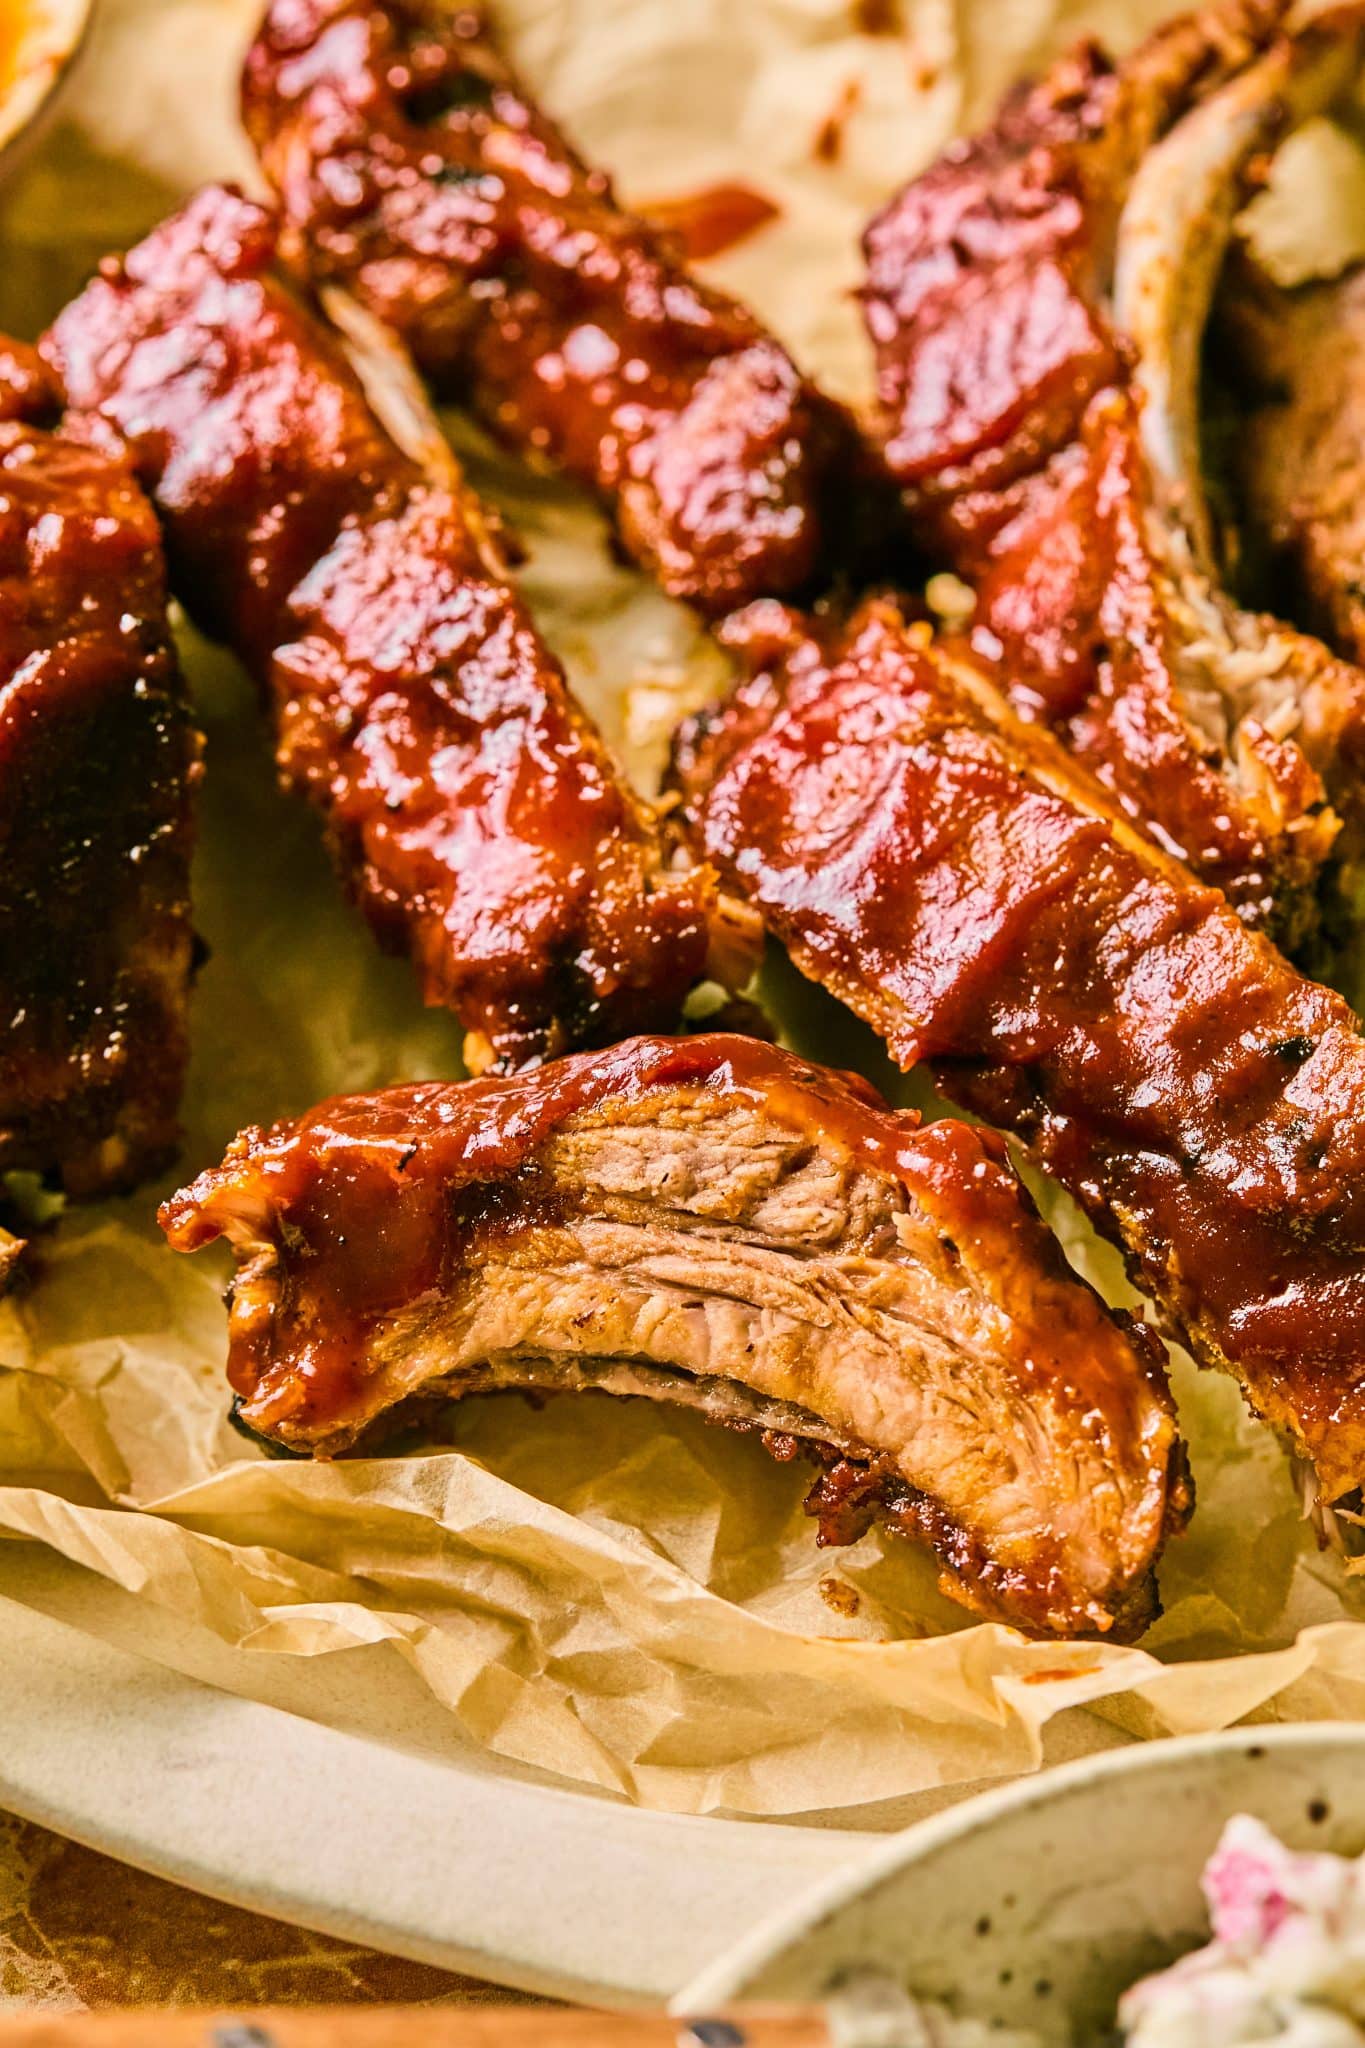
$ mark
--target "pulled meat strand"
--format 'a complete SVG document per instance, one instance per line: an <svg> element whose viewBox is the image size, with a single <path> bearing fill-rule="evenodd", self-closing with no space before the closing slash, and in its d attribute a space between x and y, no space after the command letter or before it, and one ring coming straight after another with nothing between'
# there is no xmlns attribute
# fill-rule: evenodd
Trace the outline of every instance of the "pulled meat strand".
<svg viewBox="0 0 1365 2048"><path fill-rule="evenodd" d="M874 1519L933 1547L952 1598L1040 1634L1134 1634L1155 1612L1153 1566L1165 1535L1183 1524L1191 1497L1157 1341L1142 1326L1117 1317L1066 1266L991 1132L890 1111L868 1086L747 1038L717 1034L685 1040L642 1039L509 1078L412 1086L329 1101L298 1120L242 1133L218 1165L165 1205L161 1220L174 1247L191 1252L226 1234L236 1257L229 1370L244 1424L290 1449L328 1456L447 1403L485 1390L593 1391L683 1404L724 1425L757 1433L779 1460L805 1451L820 1469L808 1502L825 1542L850 1542Z"/></svg>
<svg viewBox="0 0 1365 2048"><path fill-rule="evenodd" d="M799 965L879 1030L902 1067L926 1059L948 1097L1016 1135L1126 1255L1131 1273L1201 1362L1234 1372L1255 1408L1315 1464L1324 1501L1351 1496L1365 1480L1365 1036L1342 998L1299 975L1213 891L1151 845L1041 728L1019 724L987 680L950 661L888 605L872 604L825 637L779 605L753 606L730 630L752 673L729 706L684 728L676 766L695 843L748 898Z"/></svg>
<svg viewBox="0 0 1365 2048"><path fill-rule="evenodd" d="M56 320L43 348L66 382L73 421L99 446L127 452L163 518L175 588L204 630L229 643L258 678L273 711L280 776L321 810L338 865L382 942L413 957L427 1001L452 1008L465 1026L470 1064L515 1063L675 1017L687 991L712 967L743 980L750 934L728 920L709 872L682 864L652 811L631 792L510 587L484 516L446 454L434 470L406 456L381 425L338 345L277 277L275 217L229 189L209 188L98 277Z"/></svg>

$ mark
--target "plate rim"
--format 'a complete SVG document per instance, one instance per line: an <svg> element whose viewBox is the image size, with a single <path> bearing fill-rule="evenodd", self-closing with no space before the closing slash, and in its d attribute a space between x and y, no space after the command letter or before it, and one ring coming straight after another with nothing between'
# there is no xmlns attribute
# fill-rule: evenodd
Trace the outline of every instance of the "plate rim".
<svg viewBox="0 0 1365 2048"><path fill-rule="evenodd" d="M661 2005L743 1926L768 1921L782 1900L808 1893L813 1878L859 1861L873 1834L652 1811L564 1786L535 1784L404 1751L226 1691L0 1594L0 1807L131 1865L232 1905L503 1986L583 2003ZM615 1882L634 1902L629 1920L595 1902ZM328 1845L309 1881L309 1832ZM159 1768L166 1797L146 1799L147 1774ZM347 1834L338 1834L338 1785L345 1785ZM381 1877L367 1881L356 1860L368 1852ZM570 1879L580 1879L585 1893L573 1915Z"/></svg>

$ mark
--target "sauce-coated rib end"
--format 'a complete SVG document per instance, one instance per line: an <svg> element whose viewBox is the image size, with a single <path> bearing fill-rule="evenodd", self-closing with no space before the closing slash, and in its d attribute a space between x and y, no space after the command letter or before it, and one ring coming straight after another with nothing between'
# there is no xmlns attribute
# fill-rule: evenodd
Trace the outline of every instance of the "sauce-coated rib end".
<svg viewBox="0 0 1365 2048"><path fill-rule="evenodd" d="M427 373L447 392L469 396L495 431L525 452L551 460L599 493L612 510L624 543L674 595L717 613L762 594L798 591L848 538L849 508L827 521L836 471L847 497L860 461L850 420L802 377L784 350L741 305L689 275L667 237L617 205L606 175L587 166L506 65L481 15L419 0L274 0L245 65L243 117L290 222L292 255L317 282L343 283L404 337Z"/></svg>
<svg viewBox="0 0 1365 2048"><path fill-rule="evenodd" d="M242 1133L223 1161L163 1208L171 1244L190 1252L224 1234L236 1253L229 1370L245 1424L291 1449L333 1454L422 1407L493 1388L600 1391L684 1404L727 1426L757 1432L778 1458L806 1451L819 1470L808 1504L826 1542L851 1542L874 1518L933 1547L953 1598L1042 1634L1136 1633L1155 1612L1154 1563L1166 1534L1184 1521L1190 1493L1156 1340L1115 1316L1067 1268L990 1132L890 1111L866 1085L749 1039L716 1035L685 1040L642 1039L514 1078L415 1086L327 1102L297 1122Z"/></svg>
<svg viewBox="0 0 1365 2048"><path fill-rule="evenodd" d="M1345 1001L1296 972L1212 890L1150 845L1044 731L1018 723L989 683L947 659L889 606L875 604L823 637L781 606L756 606L731 629L753 671L731 704L685 731L676 762L696 843L756 908L802 969L874 1025L904 1067L925 1058L952 1099L1020 1138L1126 1254L1133 1275L1200 1360L1235 1373L1254 1407L1314 1462L1326 1502L1354 1494L1365 1482L1365 1036Z"/></svg>
<svg viewBox="0 0 1365 2048"><path fill-rule="evenodd" d="M186 1014L194 946L189 899L192 791L199 773L199 748L169 632L161 541L154 515L125 461L95 453L49 430L61 398L32 350L0 343L0 1171L21 1169L49 1176L73 1196L93 1196L126 1187L163 1167L177 1149L179 1100L188 1054Z"/></svg>
<svg viewBox="0 0 1365 2048"><path fill-rule="evenodd" d="M280 775L321 811L340 871L383 942L413 957L428 1001L452 1008L467 1028L471 1061L515 1063L674 1020L689 989L705 975L724 916L710 872L685 863L648 806L632 793L506 579L478 505L446 459L428 470L399 449L377 418L337 341L276 275L276 219L233 191L210 187L97 278L56 321L43 347L66 381L72 418L97 444L127 449L164 522L174 588L204 629L231 644L257 677L273 713Z"/></svg>

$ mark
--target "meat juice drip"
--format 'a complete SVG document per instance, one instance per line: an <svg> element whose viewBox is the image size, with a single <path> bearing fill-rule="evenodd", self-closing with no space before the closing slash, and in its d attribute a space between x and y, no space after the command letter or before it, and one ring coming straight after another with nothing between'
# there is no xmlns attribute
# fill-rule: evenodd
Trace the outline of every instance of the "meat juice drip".
<svg viewBox="0 0 1365 2048"><path fill-rule="evenodd" d="M688 262L713 259L731 250L781 216L781 209L773 199L742 183L724 182L676 197L647 200L640 210L653 226L677 239Z"/></svg>

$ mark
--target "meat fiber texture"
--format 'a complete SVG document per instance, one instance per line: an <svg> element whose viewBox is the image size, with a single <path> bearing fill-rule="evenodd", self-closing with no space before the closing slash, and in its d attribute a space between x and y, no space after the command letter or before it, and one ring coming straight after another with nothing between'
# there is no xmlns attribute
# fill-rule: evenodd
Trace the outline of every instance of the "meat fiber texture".
<svg viewBox="0 0 1365 2048"><path fill-rule="evenodd" d="M229 661L184 635L184 662L209 738L195 917L213 951L196 988L185 1152L159 1188L65 1218L41 1244L33 1287L0 1311L0 1533L0 1595L45 1608L95 1633L303 1716L454 1752L469 1743L584 1786L671 1810L803 1815L828 1809L877 1827L913 1817L918 1798L1118 1740L1221 1726L1249 1713L1340 1718L1365 1710L1365 1585L1315 1545L1289 1464L1229 1384L1175 1362L1199 1497L1193 1525L1160 1566L1165 1615L1137 1647L1035 1642L950 1608L927 1558L891 1535L820 1551L800 1503L810 1477L696 1417L590 1395L533 1408L513 1394L457 1405L439 1436L328 1464L268 1460L227 1425L223 1256L176 1260L155 1229L155 1201L215 1160L240 1125L296 1114L328 1093L459 1072L455 1020L420 1008L404 963L381 959L337 891L310 815L277 793L251 690ZM499 12L514 56L582 144L611 165L631 202L675 199L721 181L755 184L781 206L780 219L710 265L838 392L857 398L869 382L856 310L844 297L867 213L957 129L982 120L1009 77L1084 29L1128 37L1153 24L1163 6L1022 0L860 6L858 29L850 0L748 0L506 0ZM104 251L132 240L203 178L252 174L235 122L236 68L254 23L254 0L104 0L88 59L50 136L1 192L0 326L36 333ZM718 694L724 662L690 618L609 557L602 524L580 499L520 473L455 422L474 482L502 505L530 549L521 583L582 697L647 788L676 717ZM918 1080L896 1080L871 1037L778 962L765 989L788 1042L807 1055L862 1070L899 1101L929 1099ZM1072 1257L1116 1299L1129 1300L1113 1257L1044 1191Z"/></svg>

